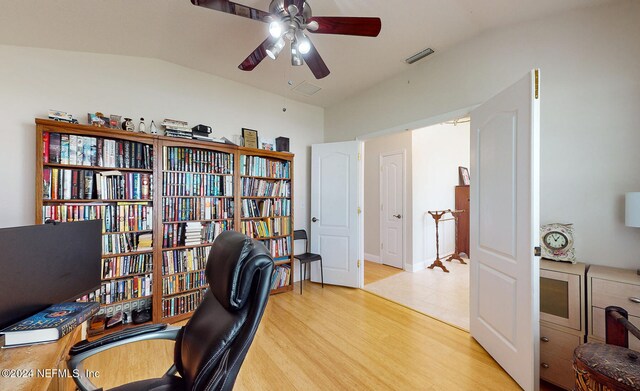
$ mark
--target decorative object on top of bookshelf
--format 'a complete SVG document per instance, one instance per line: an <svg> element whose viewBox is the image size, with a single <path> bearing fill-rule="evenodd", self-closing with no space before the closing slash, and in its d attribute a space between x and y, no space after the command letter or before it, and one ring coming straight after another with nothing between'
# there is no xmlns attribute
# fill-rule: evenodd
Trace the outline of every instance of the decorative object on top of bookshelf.
<svg viewBox="0 0 640 391"><path fill-rule="evenodd" d="M265 137L260 137L259 149L262 149L271 151L275 151L275 142L273 138Z"/></svg>
<svg viewBox="0 0 640 391"><path fill-rule="evenodd" d="M258 148L258 131L250 129L244 128L242 128L242 135L244 142L244 146L250 148Z"/></svg>
<svg viewBox="0 0 640 391"><path fill-rule="evenodd" d="M102 127L109 127L110 121L109 119L104 116L105 115L100 112L95 112L97 113L88 113L88 123L93 126Z"/></svg>
<svg viewBox="0 0 640 391"><path fill-rule="evenodd" d="M169 137L192 139L193 134L192 130L189 126L187 121L176 120L170 119L164 119L161 125L165 128L165 135Z"/></svg>
<svg viewBox="0 0 640 391"><path fill-rule="evenodd" d="M195 134L195 133L199 133L203 135L211 134L212 132L212 128L209 126L201 124L200 124L198 125L197 125L192 128L192 132Z"/></svg>
<svg viewBox="0 0 640 391"><path fill-rule="evenodd" d="M462 185L470 185L470 178L468 168L460 166L459 167L459 184Z"/></svg>
<svg viewBox="0 0 640 391"><path fill-rule="evenodd" d="M234 135L233 138L233 144L237 145L238 146L244 146L244 140L242 136L243 135Z"/></svg>
<svg viewBox="0 0 640 391"><path fill-rule="evenodd" d="M120 129L121 120L121 116L119 115L111 114L110 116L110 120L109 124L111 129Z"/></svg>
<svg viewBox="0 0 640 391"><path fill-rule="evenodd" d="M278 137L275 139L276 151L283 152L289 152L289 138L285 137Z"/></svg>
<svg viewBox="0 0 640 391"><path fill-rule="evenodd" d="M158 134L158 130L157 126L156 126L154 121L152 119L150 126L150 133L156 135L154 134Z"/></svg>
<svg viewBox="0 0 640 391"><path fill-rule="evenodd" d="M78 123L78 121L70 114L62 111L54 110L49 110L48 113L48 118L57 121L69 123Z"/></svg>
<svg viewBox="0 0 640 391"><path fill-rule="evenodd" d="M573 234L574 230L572 224L568 224L553 223L540 226L540 237L542 253L542 257L550 260L576 263L575 251L573 246L574 242Z"/></svg>
<svg viewBox="0 0 640 391"><path fill-rule="evenodd" d="M146 133L146 125L144 121L144 118L141 117L138 126L138 132L142 133Z"/></svg>
<svg viewBox="0 0 640 391"><path fill-rule="evenodd" d="M128 131L134 131L135 127L133 122L131 118L124 118L124 120L122 124L122 129Z"/></svg>

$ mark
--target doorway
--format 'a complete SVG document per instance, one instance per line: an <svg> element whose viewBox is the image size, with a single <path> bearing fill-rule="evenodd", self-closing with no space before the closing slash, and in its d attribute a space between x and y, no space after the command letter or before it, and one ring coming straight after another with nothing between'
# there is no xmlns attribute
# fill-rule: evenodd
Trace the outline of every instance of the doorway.
<svg viewBox="0 0 640 391"><path fill-rule="evenodd" d="M435 223L428 211L456 209L456 186L460 185L459 167L469 167L470 155L470 130L468 118L458 118L454 120L423 128L373 138L365 140L365 188L364 195L365 267L365 290L399 303L463 329L469 330L469 266L456 261L446 262L446 258L455 251L456 227L451 214L447 214L439 223L438 254L450 272L446 273L441 269L426 269L436 258L436 242ZM400 265L388 262L385 250L394 237L387 230L385 221L404 223L404 262ZM405 156L405 181L402 186L395 180L396 168L385 168L385 161L392 167L397 165L401 155ZM395 193L393 187L404 187L405 193L403 209L405 213L398 213L399 208L392 209L389 204L400 203L394 199ZM387 265L398 267L406 271L400 273ZM393 218L400 214L402 219Z"/></svg>

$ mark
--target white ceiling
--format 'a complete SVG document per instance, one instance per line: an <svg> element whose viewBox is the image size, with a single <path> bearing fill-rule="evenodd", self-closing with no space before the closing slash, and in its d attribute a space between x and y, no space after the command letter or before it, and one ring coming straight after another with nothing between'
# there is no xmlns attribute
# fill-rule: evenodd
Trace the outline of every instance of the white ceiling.
<svg viewBox="0 0 640 391"><path fill-rule="evenodd" d="M268 35L266 24L252 20L195 6L188 0L0 0L0 44L148 57L160 59L243 83L306 103L327 107L351 95L366 89L409 68L404 59L427 47L433 48L437 54L457 43L496 27L534 19L566 10L605 3L609 0L386 0L308 0L315 16L376 16L382 19L382 31L377 38L316 34L309 35L331 72L330 76L317 81L307 67L291 67L288 53L284 53L275 62L267 58L252 72L240 71L237 67ZM295 86L306 81L323 89L310 97L289 90L288 80ZM267 11L269 0L236 0L240 3Z"/></svg>

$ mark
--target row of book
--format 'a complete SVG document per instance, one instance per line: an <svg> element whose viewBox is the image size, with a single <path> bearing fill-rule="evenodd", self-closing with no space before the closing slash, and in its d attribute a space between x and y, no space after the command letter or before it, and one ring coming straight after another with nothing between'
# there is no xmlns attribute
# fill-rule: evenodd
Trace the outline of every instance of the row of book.
<svg viewBox="0 0 640 391"><path fill-rule="evenodd" d="M95 174L93 170L67 169L62 169L45 167L43 170L43 199L65 199L69 200L74 199L94 199L95 195Z"/></svg>
<svg viewBox="0 0 640 391"><path fill-rule="evenodd" d="M153 253L144 253L124 256L112 257L103 259L102 268L102 278L105 279L121 277L133 274L153 273Z"/></svg>
<svg viewBox="0 0 640 391"><path fill-rule="evenodd" d="M51 219L61 222L69 222L102 219L102 231L106 233L111 232L120 232L149 230L153 229L153 207L146 202L119 202L116 204L77 204L55 205L46 205L42 207L43 217L42 222L44 223L47 219Z"/></svg>
<svg viewBox="0 0 640 391"><path fill-rule="evenodd" d="M275 261L284 259L290 255L292 250L291 243L291 238L289 235L288 237L275 239L261 240L261 241L267 248L270 252Z"/></svg>
<svg viewBox="0 0 640 391"><path fill-rule="evenodd" d="M171 317L190 312L196 309L196 308L203 299L204 288L187 294L162 299L162 313L164 318Z"/></svg>
<svg viewBox="0 0 640 391"><path fill-rule="evenodd" d="M153 169L153 149L151 145L125 140L116 140L105 138L43 132L43 159L44 163L116 168L126 168Z"/></svg>
<svg viewBox="0 0 640 391"><path fill-rule="evenodd" d="M189 127L188 122L179 120L165 119L161 124L165 129L165 135L169 137L191 139L192 137L192 129Z"/></svg>
<svg viewBox="0 0 640 391"><path fill-rule="evenodd" d="M291 197L291 185L290 181L281 180L275 181L253 178L242 178L242 195L246 197L248 196L257 197Z"/></svg>
<svg viewBox="0 0 640 391"><path fill-rule="evenodd" d="M233 196L233 177L230 175L208 174L177 172L163 172L163 196Z"/></svg>
<svg viewBox="0 0 640 391"><path fill-rule="evenodd" d="M148 296L152 294L152 273L144 276L137 276L129 279L115 280L107 282L103 282L101 286L100 298L100 302L104 304L111 304L120 301Z"/></svg>
<svg viewBox="0 0 640 391"><path fill-rule="evenodd" d="M273 236L289 235L291 232L291 228L290 219L287 217L280 217L276 218L267 218L263 220L254 220L242 221L241 226L241 232L246 235L255 238L267 238Z"/></svg>
<svg viewBox="0 0 640 391"><path fill-rule="evenodd" d="M193 221L182 223L167 223L163 224L163 248L167 248L197 245L205 243L212 243L219 234L224 231L233 229L233 220L226 221L204 222L193 222Z"/></svg>
<svg viewBox="0 0 640 391"><path fill-rule="evenodd" d="M290 216L291 200L284 198L278 199L267 199L263 200L249 199L242 199L242 217L259 217L282 216Z"/></svg>
<svg viewBox="0 0 640 391"><path fill-rule="evenodd" d="M148 173L126 172L122 173L117 171L96 172L96 187L98 199L104 199L108 200L115 199L123 199L146 200L152 198L153 180L153 175Z"/></svg>
<svg viewBox="0 0 640 391"><path fill-rule="evenodd" d="M205 287L207 283L205 275L205 271L196 271L183 274L173 275L163 277L163 295L170 295L201 287Z"/></svg>
<svg viewBox="0 0 640 391"><path fill-rule="evenodd" d="M162 202L163 214L163 222L177 221L200 220L227 219L232 219L234 215L234 203L232 198L216 198L206 197L204 198L163 198Z"/></svg>
<svg viewBox="0 0 640 391"><path fill-rule="evenodd" d="M275 267L273 271L271 283L271 290L280 288L281 287L290 285L290 281L291 269L290 265L286 264L280 265Z"/></svg>
<svg viewBox="0 0 640 391"><path fill-rule="evenodd" d="M234 155L228 153L204 150L194 148L174 147L163 146L163 170L168 171L182 171L203 173L224 174L233 174L233 161Z"/></svg>
<svg viewBox="0 0 640 391"><path fill-rule="evenodd" d="M152 298L143 298L122 303L119 303L106 306L102 306L98 312L98 315L105 315L108 319L121 312L123 315L123 323L132 323L132 313L135 311L149 309L147 310L151 310L152 306Z"/></svg>
<svg viewBox="0 0 640 391"><path fill-rule="evenodd" d="M240 175L257 176L286 179L290 178L290 162L286 161L273 160L256 156L240 155Z"/></svg>
<svg viewBox="0 0 640 391"><path fill-rule="evenodd" d="M201 270L205 268L211 247L208 246L186 249L163 251L162 256L162 276L177 273Z"/></svg>
<svg viewBox="0 0 640 391"><path fill-rule="evenodd" d="M141 251L152 251L152 233L120 233L118 234L108 234L102 236L102 247L103 255L121 254L125 253Z"/></svg>

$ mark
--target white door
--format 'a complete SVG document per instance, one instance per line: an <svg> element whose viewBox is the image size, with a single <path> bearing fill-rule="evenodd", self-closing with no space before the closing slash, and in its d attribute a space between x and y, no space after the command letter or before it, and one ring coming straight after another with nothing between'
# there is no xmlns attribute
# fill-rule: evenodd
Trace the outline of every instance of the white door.
<svg viewBox="0 0 640 391"><path fill-rule="evenodd" d="M386 154L381 155L380 160L381 169L380 176L380 198L381 202L380 215L380 245L381 263L403 269L404 228L404 154L401 152L398 153Z"/></svg>
<svg viewBox="0 0 640 391"><path fill-rule="evenodd" d="M323 260L324 283L353 287L362 287L364 279L364 269L360 266L364 251L362 228L362 216L360 208L362 204L363 172L361 151L363 142L357 141L343 142L312 145L311 208L311 252L320 254ZM311 281L320 282L320 262L312 262Z"/></svg>
<svg viewBox="0 0 640 391"><path fill-rule="evenodd" d="M471 261L470 288L470 333L524 390L538 390L539 332L539 258L534 255L534 249L539 243L539 70L533 70L530 74L471 112L471 169L470 257Z"/></svg>

